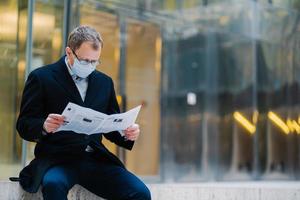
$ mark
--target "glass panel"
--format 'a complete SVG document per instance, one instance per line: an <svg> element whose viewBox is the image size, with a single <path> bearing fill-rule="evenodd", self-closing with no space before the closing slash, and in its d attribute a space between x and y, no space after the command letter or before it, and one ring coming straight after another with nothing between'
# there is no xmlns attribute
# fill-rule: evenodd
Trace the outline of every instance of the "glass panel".
<svg viewBox="0 0 300 200"><path fill-rule="evenodd" d="M202 126L204 120L203 115L204 111L206 80L207 70L205 65L207 52L206 51L206 35L198 32L197 27L192 31L182 29L178 32L170 27L165 27L163 34L164 35L163 60L162 92L163 96L162 109L162 151L162 173L164 181L197 181L201 179L201 168L207 168L207 162L202 160L202 155L208 153L203 148L202 144L205 139L205 145L209 145L207 142L207 137L214 137L214 135L202 135L206 127Z"/></svg>
<svg viewBox="0 0 300 200"><path fill-rule="evenodd" d="M295 116L290 116L289 93L289 79L292 79L288 73L290 69L286 54L288 53L287 48L282 48L278 45L263 42L262 45L261 57L262 61L258 63L260 68L258 68L261 73L264 67L267 71L259 77L265 80L259 80L261 84L258 85L261 92L266 94L266 105L268 106L268 110L265 114L267 122L266 130L266 140L265 149L267 154L264 178L267 179L288 179L292 172L293 165L291 157L293 157L295 145L293 141L295 136L288 127L288 119L293 120Z"/></svg>
<svg viewBox="0 0 300 200"><path fill-rule="evenodd" d="M0 155L0 180L3 179L7 180L8 176L17 176L20 169L21 147L21 141L15 130L16 110L16 99L18 88L18 48L17 44L18 16L18 5L16 0L7 0L1 2L0 7L0 83L0 120L1 134L0 144L1 148Z"/></svg>
<svg viewBox="0 0 300 200"><path fill-rule="evenodd" d="M33 38L32 61L32 66L30 66L30 71L42 66L48 64L52 63L58 60L64 51L62 42L63 40L63 36L64 8L63 10L64 2L62 1L51 0L47 1L37 0L35 3L35 10L33 14ZM33 159L33 154L35 143L28 142L27 149L27 163Z"/></svg>
<svg viewBox="0 0 300 200"><path fill-rule="evenodd" d="M120 32L119 28L118 19L114 14L106 13L96 9L95 6L88 4L90 3L85 3L81 5L80 10L81 15L80 20L80 24L90 25L95 28L101 35L104 41L104 47L101 53L101 59L102 64L97 67L98 70L107 74L113 79L117 95L119 92L119 71L120 49ZM103 142L108 149L112 152L116 154L117 152L117 146L107 140L103 136ZM118 97L120 107L122 108L122 98Z"/></svg>
<svg viewBox="0 0 300 200"><path fill-rule="evenodd" d="M159 163L159 158L160 116L160 82L161 60L161 43L160 28L150 23L130 20L127 25L126 72L126 84L127 110L141 104L143 105L137 122L140 124L141 134L132 151L126 154L126 167L139 175L158 175ZM146 158L148 162L140 162Z"/></svg>
<svg viewBox="0 0 300 200"><path fill-rule="evenodd" d="M253 51L253 41L249 38L245 38L241 36L220 34L219 44L220 48L218 52L219 56L218 78L219 89L218 93L219 100L218 104L219 110L219 115L221 122L219 128L220 137L219 144L219 169L217 173L223 174L225 171L224 177L217 174L218 178L229 180L245 180L250 179L254 168L256 167L254 161L255 154L254 149L255 148L254 141L256 134L256 126L258 114L255 107L256 105L254 81L256 76L254 69L255 63ZM229 155L229 160L226 159L227 156L222 155ZM225 124L226 129L221 126ZM242 55L247 55L246 57Z"/></svg>
<svg viewBox="0 0 300 200"><path fill-rule="evenodd" d="M291 95L291 104L292 102L291 110L291 114L294 119L298 122L298 125L300 125L300 54L298 51L294 51L294 50L300 42L300 35L298 34L294 34L293 38L291 41L291 50L292 50L291 54L291 58L293 69L293 73L292 78L293 76L291 87L290 85L291 91L290 89ZM295 159L295 163L296 177L299 181L300 177L300 130L296 128L296 139L295 141L297 142L296 146Z"/></svg>
<svg viewBox="0 0 300 200"><path fill-rule="evenodd" d="M293 10L275 8L269 9L261 9L261 24L263 24L261 34L263 41L258 41L257 51L258 89L258 94L262 94L258 99L260 112L264 116L265 122L264 128L265 140L264 146L265 158L264 168L262 168L264 173L262 179L293 179L297 154L296 152L298 119L297 106L293 103L298 98L292 93L297 91L297 85L294 79L293 71L296 65L295 53L298 54L294 44L297 43L297 35L296 30L299 23L299 15Z"/></svg>

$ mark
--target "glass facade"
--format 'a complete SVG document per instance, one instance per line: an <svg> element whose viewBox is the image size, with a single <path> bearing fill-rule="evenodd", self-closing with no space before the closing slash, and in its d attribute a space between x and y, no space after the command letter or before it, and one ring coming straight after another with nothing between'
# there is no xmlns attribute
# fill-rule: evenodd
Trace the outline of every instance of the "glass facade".
<svg viewBox="0 0 300 200"><path fill-rule="evenodd" d="M102 64L96 68L111 76L114 81L119 103L123 111L142 103L143 107L138 119L142 132L132 151L128 152L105 141L106 145L125 162L128 169L149 181L182 182L244 180L290 180L299 179L300 173L300 106L300 73L299 0L175 0L113 1L91 0L34 0L2 0L0 7L0 92L0 125L2 129L0 144L0 179L6 179L10 176L16 176L22 166L22 157L25 164L32 159L34 143L28 143L21 140L15 130L15 124L25 78L28 72L40 66L53 62L63 55L68 32L80 24L87 24L96 28L104 39L104 48L101 56Z"/></svg>
<svg viewBox="0 0 300 200"><path fill-rule="evenodd" d="M15 130L16 112L16 99L18 88L18 13L17 1L13 0L1 2L0 9L0 80L0 118L1 134L0 144L1 148L0 155L0 177L1 179L14 174L16 170L19 170L21 154L21 141L17 135Z"/></svg>

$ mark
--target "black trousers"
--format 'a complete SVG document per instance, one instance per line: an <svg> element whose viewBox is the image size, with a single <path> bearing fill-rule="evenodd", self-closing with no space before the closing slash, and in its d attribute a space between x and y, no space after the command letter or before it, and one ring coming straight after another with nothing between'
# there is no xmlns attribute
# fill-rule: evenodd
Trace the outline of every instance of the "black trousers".
<svg viewBox="0 0 300 200"><path fill-rule="evenodd" d="M86 156L80 158L70 162L52 167L46 173L42 182L42 191L44 200L66 200L68 192L75 184L79 184L96 195L109 200L151 200L151 195L149 190L146 186L139 178L122 167L107 160L98 160L94 158L94 153L86 153Z"/></svg>

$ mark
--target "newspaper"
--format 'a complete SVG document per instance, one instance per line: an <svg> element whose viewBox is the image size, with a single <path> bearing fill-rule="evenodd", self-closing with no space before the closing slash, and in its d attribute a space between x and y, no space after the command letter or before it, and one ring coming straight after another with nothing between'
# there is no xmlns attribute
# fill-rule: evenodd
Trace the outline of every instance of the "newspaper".
<svg viewBox="0 0 300 200"><path fill-rule="evenodd" d="M56 132L61 131L73 131L77 133L81 133L89 135L99 133L107 133L113 131L120 131L124 130L135 123L136 119L141 108L141 105L138 106L124 113L113 114L109 115L96 111L92 109L83 107L73 103L68 103L62 114L65 118L64 124L59 127Z"/></svg>

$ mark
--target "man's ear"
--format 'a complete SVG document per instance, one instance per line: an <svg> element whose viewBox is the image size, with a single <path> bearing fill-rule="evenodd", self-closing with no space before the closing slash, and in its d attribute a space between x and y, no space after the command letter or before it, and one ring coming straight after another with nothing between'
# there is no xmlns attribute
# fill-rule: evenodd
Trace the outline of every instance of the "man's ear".
<svg viewBox="0 0 300 200"><path fill-rule="evenodd" d="M67 46L65 49L65 52L67 56L71 56L72 52L72 49L71 51L70 47Z"/></svg>
<svg viewBox="0 0 300 200"><path fill-rule="evenodd" d="M65 49L65 52L68 59L69 64L72 66L74 62L72 54L72 52L71 48L67 46Z"/></svg>

